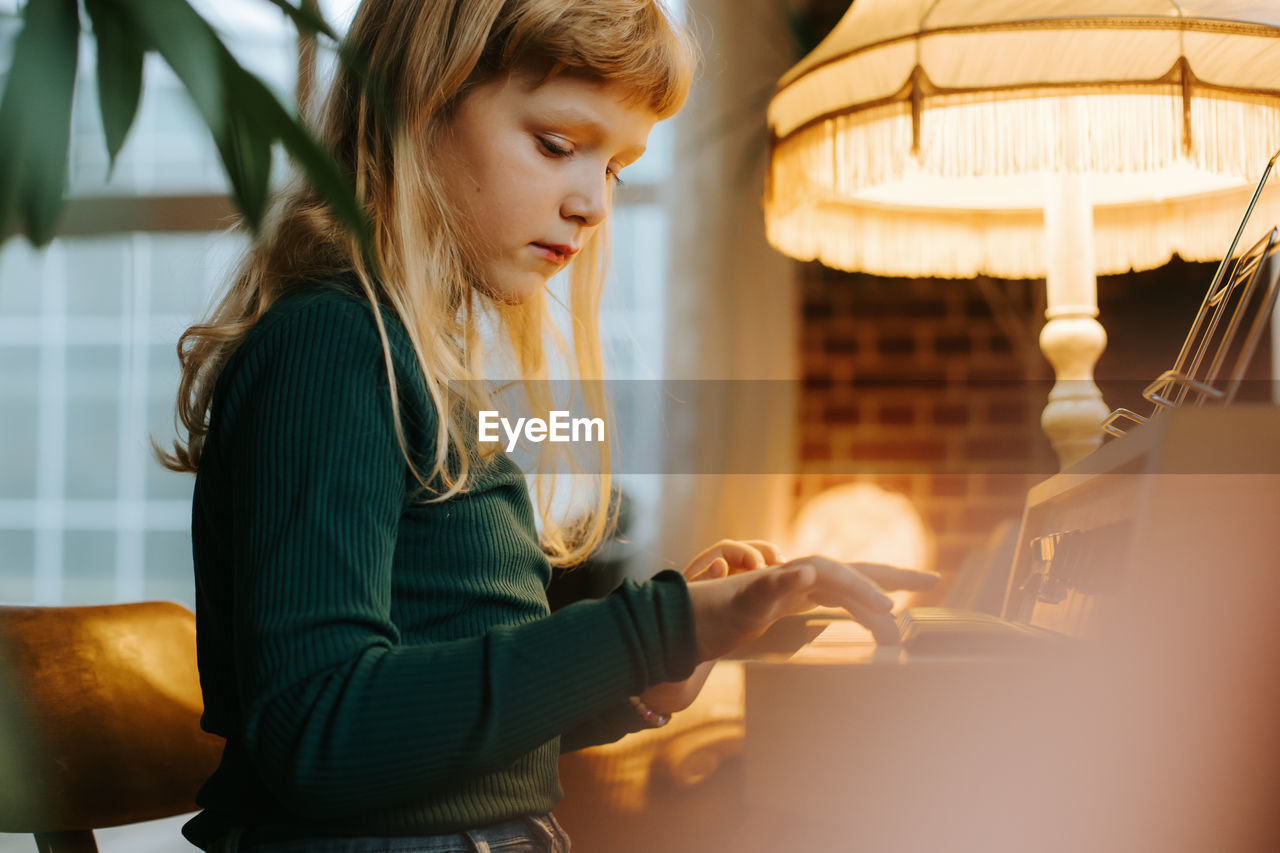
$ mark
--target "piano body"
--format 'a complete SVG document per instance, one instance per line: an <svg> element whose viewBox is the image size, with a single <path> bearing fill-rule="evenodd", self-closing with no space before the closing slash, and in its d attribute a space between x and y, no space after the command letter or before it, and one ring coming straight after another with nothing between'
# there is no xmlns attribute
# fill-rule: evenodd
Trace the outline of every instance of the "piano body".
<svg viewBox="0 0 1280 853"><path fill-rule="evenodd" d="M968 851L1280 851L1280 407L1238 406L1171 410L1032 489L1026 501L1002 616L1022 629L1050 631L1061 640L1007 654L875 648L869 641L815 642L789 658L752 661L745 665L746 731L743 762L746 814L733 850Z"/></svg>

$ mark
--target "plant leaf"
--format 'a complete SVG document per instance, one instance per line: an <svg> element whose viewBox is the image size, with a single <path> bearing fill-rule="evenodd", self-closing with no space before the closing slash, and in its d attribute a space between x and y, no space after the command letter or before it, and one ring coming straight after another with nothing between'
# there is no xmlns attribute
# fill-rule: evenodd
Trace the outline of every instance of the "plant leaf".
<svg viewBox="0 0 1280 853"><path fill-rule="evenodd" d="M120 13L109 0L84 0L86 9L93 23L93 30L97 45L97 79L100 109L109 157L109 172L113 170L119 153L136 116L141 92L144 54L143 41L132 29L132 19Z"/></svg>
<svg viewBox="0 0 1280 853"><path fill-rule="evenodd" d="M224 56L228 52L210 25L184 0L143 0L118 4L121 12L129 15L134 23L132 29L150 47L158 51L179 78L216 139L221 138L225 132L226 110Z"/></svg>
<svg viewBox="0 0 1280 853"><path fill-rule="evenodd" d="M28 144L23 93L27 92L27 87L15 82L31 76L25 69L30 51L24 48L21 32L15 44L14 59L8 74L6 87L0 102L0 127L6 129L0 135L0 243L9 235L9 220L15 210Z"/></svg>
<svg viewBox="0 0 1280 853"><path fill-rule="evenodd" d="M184 0L164 0L160 2L136 2L126 4L138 31L171 67L190 95L211 133L231 185L233 198L250 229L256 233L261 226L269 192L270 149L274 134L243 107L237 88L243 88L242 77L251 77L235 60L211 26Z"/></svg>
<svg viewBox="0 0 1280 853"><path fill-rule="evenodd" d="M71 108L77 67L80 23L76 0L44 0L27 4L24 10L24 25L15 42L14 55L0 107L0 229L0 237L8 233L9 218L19 207L29 241L40 247L51 241L63 205L70 135Z"/></svg>
<svg viewBox="0 0 1280 853"><path fill-rule="evenodd" d="M215 140L232 186L237 206L244 215L252 231L259 232L269 196L271 164L271 144L275 136L252 110L246 108L251 102L251 97L246 97L246 91L258 80L234 62L229 53L224 58L225 90L227 98L224 133L217 136Z"/></svg>
<svg viewBox="0 0 1280 853"><path fill-rule="evenodd" d="M130 3L140 30L163 56L191 94L214 137L234 191L236 203L251 229L256 231L261 225L267 193L264 181L270 170L270 142L278 137L307 174L319 194L329 203L338 219L355 235L366 251L371 244L370 228L353 190L332 159L299 120L295 119L260 80L244 70L221 42L214 31L184 0Z"/></svg>
<svg viewBox="0 0 1280 853"><path fill-rule="evenodd" d="M328 204L340 222L355 236L366 251L371 247L371 229L367 218L349 182L343 175L332 157L305 126L288 112L271 91L259 80L241 69L243 77L237 81L237 105L284 143L285 148L305 172L313 187Z"/></svg>
<svg viewBox="0 0 1280 853"><path fill-rule="evenodd" d="M285 0L267 0L280 8L292 21L300 34L318 34L323 35L336 42L340 40L336 33L321 16L304 7L295 6Z"/></svg>

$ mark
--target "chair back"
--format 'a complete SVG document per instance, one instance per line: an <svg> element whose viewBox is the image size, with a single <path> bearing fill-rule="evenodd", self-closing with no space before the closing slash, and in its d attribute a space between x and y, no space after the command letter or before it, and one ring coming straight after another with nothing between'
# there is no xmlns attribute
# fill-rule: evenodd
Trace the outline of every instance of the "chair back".
<svg viewBox="0 0 1280 853"><path fill-rule="evenodd" d="M12 794L0 797L0 831L34 833L40 851L96 851L91 830L176 815L195 810L194 794L219 763L224 740L201 730L202 698L197 667L194 613L170 601L97 606L0 606L0 725L9 729L0 739L19 747L0 770L0 781Z"/></svg>

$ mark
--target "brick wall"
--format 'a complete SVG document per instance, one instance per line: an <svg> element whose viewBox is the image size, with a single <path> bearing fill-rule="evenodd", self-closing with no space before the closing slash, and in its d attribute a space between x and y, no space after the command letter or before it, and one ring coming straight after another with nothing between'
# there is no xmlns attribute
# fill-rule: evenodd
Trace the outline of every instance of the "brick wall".
<svg viewBox="0 0 1280 853"><path fill-rule="evenodd" d="M797 505L830 485L865 480L910 498L934 536L935 568L949 576L1001 519L1019 515L1027 488L1056 470L1056 461L1037 423L1050 382L1050 370L1039 353L1036 337L1043 317L1043 285L1039 282L958 281L935 279L892 279L837 272L812 263L802 269L800 452Z"/></svg>

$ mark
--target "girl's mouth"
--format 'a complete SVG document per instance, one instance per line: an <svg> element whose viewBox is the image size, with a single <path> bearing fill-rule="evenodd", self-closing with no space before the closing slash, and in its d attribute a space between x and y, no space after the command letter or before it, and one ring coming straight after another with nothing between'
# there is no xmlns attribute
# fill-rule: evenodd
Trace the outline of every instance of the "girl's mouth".
<svg viewBox="0 0 1280 853"><path fill-rule="evenodd" d="M543 258L556 265L563 265L577 252L576 248L570 246L555 244L532 243L531 245Z"/></svg>

